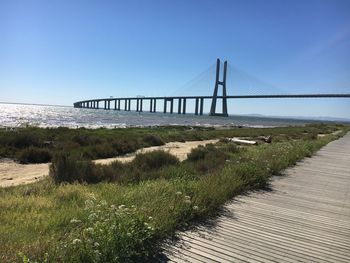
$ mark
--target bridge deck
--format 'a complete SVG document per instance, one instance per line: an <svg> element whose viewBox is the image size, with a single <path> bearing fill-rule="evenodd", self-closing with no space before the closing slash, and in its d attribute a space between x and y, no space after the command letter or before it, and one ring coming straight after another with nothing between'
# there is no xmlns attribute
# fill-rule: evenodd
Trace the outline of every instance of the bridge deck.
<svg viewBox="0 0 350 263"><path fill-rule="evenodd" d="M166 254L170 261L181 262L345 262L350 262L350 132L345 137L332 142L323 148L313 157L302 162L286 171L286 176L273 178L271 192L259 192L246 196L242 196L225 206L229 215L221 216L212 227L200 227L195 231L184 232L180 236L180 241L174 246L167 248Z"/></svg>

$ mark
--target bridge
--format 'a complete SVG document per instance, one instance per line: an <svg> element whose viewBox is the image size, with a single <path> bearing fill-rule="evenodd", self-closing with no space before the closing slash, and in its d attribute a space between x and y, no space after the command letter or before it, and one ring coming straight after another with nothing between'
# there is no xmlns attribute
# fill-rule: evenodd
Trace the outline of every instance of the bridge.
<svg viewBox="0 0 350 263"><path fill-rule="evenodd" d="M178 114L184 114L188 113L187 108L187 102L191 100L194 101L194 115L203 115L204 105L205 100L209 100L211 104L209 115L212 116L221 116L226 117L228 116L227 101L231 99L254 99L283 98L350 98L350 93L337 93L315 94L279 94L247 95L227 95L227 80L227 61L224 62L223 71L223 77L220 81L220 59L217 59L216 66L216 73L214 91L212 96L165 96L143 97L145 96L112 98L93 99L80 101L74 103L74 108L98 109L123 111L131 111L142 112L146 110L152 113L159 112L157 109L157 104L161 105L163 113ZM220 113L217 110L217 104L218 100L221 100L222 109ZM149 102L149 109L145 109L144 104L145 100ZM221 87L221 95L217 95ZM177 103L177 108L174 107L175 100ZM135 108L131 106L135 104Z"/></svg>

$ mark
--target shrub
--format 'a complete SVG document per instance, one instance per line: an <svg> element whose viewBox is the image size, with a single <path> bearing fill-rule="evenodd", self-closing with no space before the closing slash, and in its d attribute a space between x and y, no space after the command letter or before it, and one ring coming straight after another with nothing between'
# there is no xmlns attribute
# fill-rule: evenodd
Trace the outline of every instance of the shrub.
<svg viewBox="0 0 350 263"><path fill-rule="evenodd" d="M166 152L162 151L153 151L148 153L140 154L136 155L135 159L132 161L131 166L138 169L138 170L145 171L156 170L162 167L170 165L174 165L179 163L179 160L174 156Z"/></svg>
<svg viewBox="0 0 350 263"><path fill-rule="evenodd" d="M96 183L102 180L101 179L96 172L95 165L90 161L79 161L68 154L69 153L61 152L54 156L52 163L50 167L50 175L56 183L69 182L67 183L77 182L84 183L82 182L91 183Z"/></svg>
<svg viewBox="0 0 350 263"><path fill-rule="evenodd" d="M52 156L49 150L41 148L34 147L30 147L23 150L19 153L17 158L19 162L23 164L30 163L47 163L51 161L52 157Z"/></svg>
<svg viewBox="0 0 350 263"><path fill-rule="evenodd" d="M196 148L192 149L190 153L187 155L187 159L190 161L197 161L205 158L205 157L208 153L209 152L207 148L203 146L199 146Z"/></svg>
<svg viewBox="0 0 350 263"><path fill-rule="evenodd" d="M160 137L159 137L155 135L148 135L143 138L143 140L144 142L151 146L158 146L163 145L165 144Z"/></svg>
<svg viewBox="0 0 350 263"><path fill-rule="evenodd" d="M21 149L32 146L38 146L40 145L40 141L38 137L33 133L19 133L17 134L13 134L12 138L10 140L10 144L15 147Z"/></svg>
<svg viewBox="0 0 350 263"><path fill-rule="evenodd" d="M82 221L74 218L71 220L71 224L76 227L76 231L73 231L60 245L57 252L63 262L140 262L145 260L154 255L158 246L156 239L154 223L152 218L145 215L136 209L135 206L115 205L109 205L104 201L99 201L92 195L85 203L86 219Z"/></svg>

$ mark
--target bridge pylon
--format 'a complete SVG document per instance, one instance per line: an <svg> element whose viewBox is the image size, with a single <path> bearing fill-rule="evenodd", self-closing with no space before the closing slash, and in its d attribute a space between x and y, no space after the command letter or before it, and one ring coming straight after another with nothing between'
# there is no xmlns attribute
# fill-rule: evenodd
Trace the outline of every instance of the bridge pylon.
<svg viewBox="0 0 350 263"><path fill-rule="evenodd" d="M227 109L227 100L226 85L227 65L227 61L224 62L224 66L223 79L222 81L219 80L220 70L220 59L217 59L216 71L216 75L215 86L211 105L210 116L221 116L226 117L228 116ZM222 86L222 113L217 113L216 110L216 106L218 94L219 85Z"/></svg>

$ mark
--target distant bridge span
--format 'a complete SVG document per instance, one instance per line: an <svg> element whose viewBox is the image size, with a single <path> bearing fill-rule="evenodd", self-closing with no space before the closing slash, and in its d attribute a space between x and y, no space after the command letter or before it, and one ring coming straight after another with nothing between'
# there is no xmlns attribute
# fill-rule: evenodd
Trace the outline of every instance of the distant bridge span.
<svg viewBox="0 0 350 263"><path fill-rule="evenodd" d="M95 99L79 101L74 103L74 108L80 108L114 110L119 110L129 111L134 110L137 112L144 112L143 102L149 100L150 103L149 112L157 112L157 101L163 102L163 112L174 114L174 101L178 100L177 114L187 114L186 105L188 100L195 100L195 107L194 111L195 115L203 115L204 100L211 100L211 107L209 115L212 116L228 116L227 107L227 99L249 99L284 98L350 98L350 94L300 94L278 95L226 95L226 83L227 61L224 62L224 67L223 80L219 81L220 65L220 59L217 60L216 75L216 79L214 93L212 96L172 96L168 97L164 96L146 97L130 97ZM216 104L218 99L222 99L222 113L216 113ZM222 86L222 96L217 95L219 86ZM131 105L133 101L136 101L136 108L132 110ZM168 102L170 105L170 109L168 110ZM100 107L100 102L104 105ZM113 103L111 108L111 102Z"/></svg>

